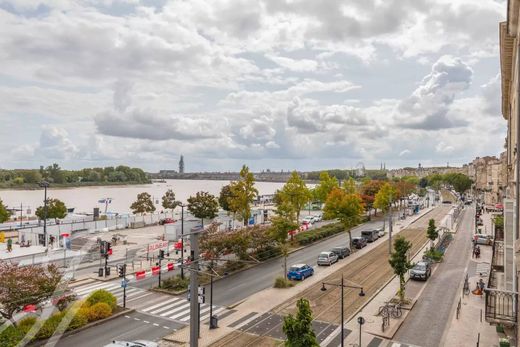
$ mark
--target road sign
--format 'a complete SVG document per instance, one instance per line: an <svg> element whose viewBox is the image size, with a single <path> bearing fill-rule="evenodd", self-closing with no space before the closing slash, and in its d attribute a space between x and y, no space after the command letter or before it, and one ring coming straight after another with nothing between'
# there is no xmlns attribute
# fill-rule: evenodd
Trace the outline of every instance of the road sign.
<svg viewBox="0 0 520 347"><path fill-rule="evenodd" d="M123 279L121 282L121 288L126 288L128 285L128 280Z"/></svg>
<svg viewBox="0 0 520 347"><path fill-rule="evenodd" d="M365 319L362 317L358 317L358 318L357 320L360 325L363 325L365 323Z"/></svg>
<svg viewBox="0 0 520 347"><path fill-rule="evenodd" d="M198 289L198 293L199 297L200 295L204 295L205 293L205 288L203 287L199 287Z"/></svg>
<svg viewBox="0 0 520 347"><path fill-rule="evenodd" d="M205 302L205 297L201 295L199 295L198 298L198 303L200 304L204 304Z"/></svg>

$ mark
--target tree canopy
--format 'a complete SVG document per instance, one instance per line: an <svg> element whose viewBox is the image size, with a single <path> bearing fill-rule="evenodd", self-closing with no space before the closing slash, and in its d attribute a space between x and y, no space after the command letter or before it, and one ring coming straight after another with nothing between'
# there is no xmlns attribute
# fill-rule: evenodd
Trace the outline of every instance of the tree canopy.
<svg viewBox="0 0 520 347"><path fill-rule="evenodd" d="M47 219L55 218L60 219L65 218L68 212L66 207L64 203L58 199L54 199L50 198L51 199L47 199L47 216L46 214ZM44 206L41 206L36 209L35 214L42 221L45 217L45 210Z"/></svg>
<svg viewBox="0 0 520 347"><path fill-rule="evenodd" d="M11 320L15 326L16 324L12 317L17 313L22 311L25 306L30 304L37 305L47 300L52 296L62 277L57 267L54 265L43 266L39 265L17 266L9 262L0 262L0 299L0 315L5 319Z"/></svg>
<svg viewBox="0 0 520 347"><path fill-rule="evenodd" d="M238 181L234 181L230 183L231 196L228 199L230 209L236 212L240 220L244 221L246 225L251 215L251 206L258 194L258 190L254 186L254 175L250 172L248 167L245 164L240 171L240 178Z"/></svg>
<svg viewBox="0 0 520 347"><path fill-rule="evenodd" d="M324 203L328 195L332 190L334 188L339 186L338 180L334 177L331 177L327 171L320 172L320 181L314 189L314 198L322 203Z"/></svg>
<svg viewBox="0 0 520 347"><path fill-rule="evenodd" d="M296 304L298 310L295 317L290 314L284 318L283 327L283 332L286 334L287 338L285 342L285 346L290 347L320 347L313 330L312 323L313 319L309 301L304 298L300 298Z"/></svg>
<svg viewBox="0 0 520 347"><path fill-rule="evenodd" d="M228 212L234 212L231 206L229 201L233 196L233 194L231 190L231 186L228 184L229 185L224 185L221 189L218 201L219 204L222 209Z"/></svg>
<svg viewBox="0 0 520 347"><path fill-rule="evenodd" d="M154 205L150 194L146 192L144 192L137 195L137 199L130 207L134 214L139 213L147 213L154 212L156 209Z"/></svg>
<svg viewBox="0 0 520 347"><path fill-rule="evenodd" d="M175 195L175 194L172 189L168 189L162 198L162 204L163 208L168 209L174 209L181 204L180 202L176 200Z"/></svg>
<svg viewBox="0 0 520 347"><path fill-rule="evenodd" d="M433 248L433 242L437 239L438 235L438 232L435 224L435 220L430 218L427 230L427 236L431 241L431 248Z"/></svg>
<svg viewBox="0 0 520 347"><path fill-rule="evenodd" d="M385 182L381 187L377 193L375 197L374 203L374 207L383 211L386 212L390 209L391 203L396 200L397 194L395 187L388 182Z"/></svg>
<svg viewBox="0 0 520 347"><path fill-rule="evenodd" d="M207 192L201 191L197 192L195 196L190 196L187 201L188 205L187 209L192 215L203 220L204 218L209 219L215 218L218 212L219 206L216 197Z"/></svg>
<svg viewBox="0 0 520 347"><path fill-rule="evenodd" d="M309 201L311 197L311 193L303 180L296 171L293 171L290 177L282 189L277 191L275 195L275 203L285 209L291 210L295 213L296 222L299 220L300 212Z"/></svg>
<svg viewBox="0 0 520 347"><path fill-rule="evenodd" d="M0 200L0 223L2 223L10 219L11 213L6 207L3 203L1 199Z"/></svg>

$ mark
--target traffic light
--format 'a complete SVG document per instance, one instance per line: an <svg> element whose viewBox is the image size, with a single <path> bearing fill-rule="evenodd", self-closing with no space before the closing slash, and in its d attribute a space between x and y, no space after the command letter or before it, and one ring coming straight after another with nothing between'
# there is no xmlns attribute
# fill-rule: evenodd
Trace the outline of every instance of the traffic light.
<svg viewBox="0 0 520 347"><path fill-rule="evenodd" d="M125 277L126 273L126 264L119 264L117 265L118 271L119 278L120 277Z"/></svg>
<svg viewBox="0 0 520 347"><path fill-rule="evenodd" d="M162 259L160 260L164 259L165 255L165 251L163 250L159 250L159 259Z"/></svg>
<svg viewBox="0 0 520 347"><path fill-rule="evenodd" d="M106 242L107 245L106 250L106 254L110 254L108 255L112 254L111 242L110 244L110 242Z"/></svg>
<svg viewBox="0 0 520 347"><path fill-rule="evenodd" d="M101 241L100 244L100 254L104 255L107 254L107 242L105 241Z"/></svg>

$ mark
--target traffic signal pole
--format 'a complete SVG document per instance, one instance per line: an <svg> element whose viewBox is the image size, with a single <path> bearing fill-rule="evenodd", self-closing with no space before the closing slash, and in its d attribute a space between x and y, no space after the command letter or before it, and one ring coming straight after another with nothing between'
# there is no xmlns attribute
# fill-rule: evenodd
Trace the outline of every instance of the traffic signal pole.
<svg viewBox="0 0 520 347"><path fill-rule="evenodd" d="M123 281L125 282L123 288L123 308L126 308L126 286L127 288L126 281L126 262L123 266Z"/></svg>
<svg viewBox="0 0 520 347"><path fill-rule="evenodd" d="M198 290L199 286L197 272L198 274L199 248L198 240L199 236L198 233L193 233L193 231L190 235L191 256L190 273L190 343L190 347L198 347L200 315L199 307Z"/></svg>

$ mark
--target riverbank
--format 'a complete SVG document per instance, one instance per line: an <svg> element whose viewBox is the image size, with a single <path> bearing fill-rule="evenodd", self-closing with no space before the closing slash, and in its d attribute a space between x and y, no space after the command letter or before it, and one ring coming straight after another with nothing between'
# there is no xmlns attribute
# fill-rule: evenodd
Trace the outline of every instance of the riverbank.
<svg viewBox="0 0 520 347"><path fill-rule="evenodd" d="M154 183L150 180L145 182L132 181L126 182L85 182L63 183L59 184L55 183L50 184L49 188L50 190L55 189L79 188L84 187L123 187L127 186L148 185ZM29 184L23 184L17 185L10 182L6 182L4 183L0 183L0 191L5 190L17 190L21 191L26 190L40 190L44 189L35 183Z"/></svg>

